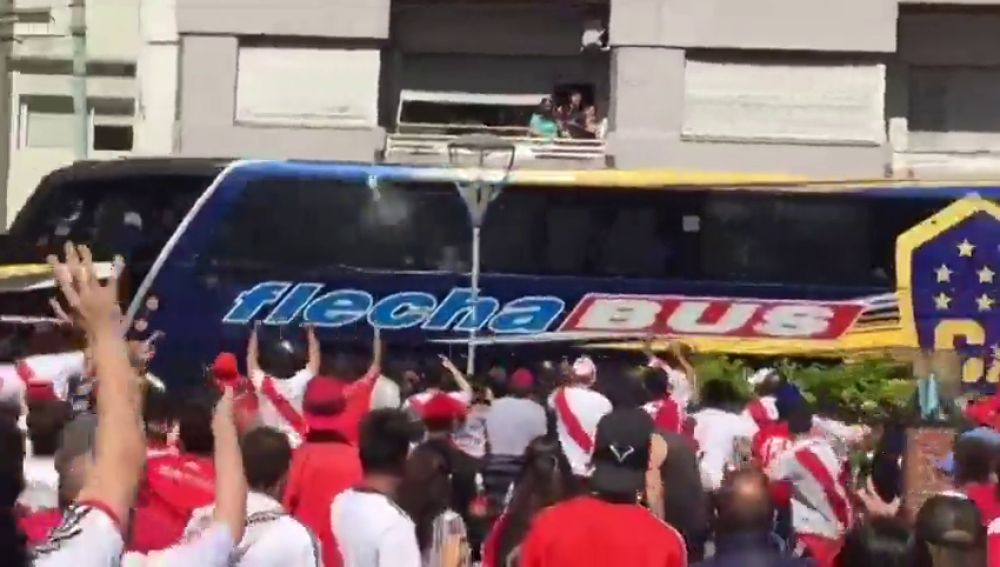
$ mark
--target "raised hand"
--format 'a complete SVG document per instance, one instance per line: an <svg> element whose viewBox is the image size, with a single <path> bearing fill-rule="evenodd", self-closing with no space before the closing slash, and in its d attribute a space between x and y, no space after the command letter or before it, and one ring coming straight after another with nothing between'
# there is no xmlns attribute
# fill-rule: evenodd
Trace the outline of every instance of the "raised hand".
<svg viewBox="0 0 1000 567"><path fill-rule="evenodd" d="M118 302L118 284L117 273L113 272L106 283L102 284L96 274L91 253L86 245L77 246L67 241L65 248L65 261L61 262L53 255L48 257L48 263L52 266L56 283L69 308L68 312L60 308L57 314L60 318L66 316L90 335L108 331L120 332L122 315Z"/></svg>

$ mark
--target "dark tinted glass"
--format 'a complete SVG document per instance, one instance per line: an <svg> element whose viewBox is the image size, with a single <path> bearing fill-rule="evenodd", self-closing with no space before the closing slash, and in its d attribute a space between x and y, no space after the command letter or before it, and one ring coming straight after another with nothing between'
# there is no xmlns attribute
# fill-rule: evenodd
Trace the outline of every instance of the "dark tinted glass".
<svg viewBox="0 0 1000 567"><path fill-rule="evenodd" d="M483 265L486 272L641 278L670 278L740 282L835 285L880 285L890 283L894 275L894 248L897 235L942 208L947 202L927 199L883 199L822 195L780 195L771 193L688 190L616 190L549 188L511 188L491 205L483 229Z"/></svg>
<svg viewBox="0 0 1000 567"><path fill-rule="evenodd" d="M378 270L465 271L468 264L470 232L464 206L451 185L406 186L383 184L376 195L361 182L304 178L268 178L252 182L245 188L230 214L220 227L210 255L221 266L241 267L268 266L308 270L340 267Z"/></svg>
<svg viewBox="0 0 1000 567"><path fill-rule="evenodd" d="M198 197L213 180L210 175L165 175L135 176L131 175L118 178L67 182L51 187L39 201L32 201L19 217L11 234L17 241L34 247L33 255L39 257L60 250L66 240L89 244L99 258L107 258L115 254L123 254L133 261L152 261Z"/></svg>

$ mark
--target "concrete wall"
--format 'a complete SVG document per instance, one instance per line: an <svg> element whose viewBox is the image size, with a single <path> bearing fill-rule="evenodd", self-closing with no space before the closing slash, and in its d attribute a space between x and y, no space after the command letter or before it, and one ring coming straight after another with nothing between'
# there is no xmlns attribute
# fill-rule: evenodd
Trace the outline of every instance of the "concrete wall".
<svg viewBox="0 0 1000 567"><path fill-rule="evenodd" d="M384 145L384 131L376 126L365 128L344 128L256 127L239 124L234 121L239 41L234 36L216 36L182 36L181 57L179 152L184 156L271 158L328 159L371 161ZM337 76L330 76L326 85L309 84L309 88L336 88ZM274 84L275 89L290 88L285 84Z"/></svg>
<svg viewBox="0 0 1000 567"><path fill-rule="evenodd" d="M240 37L251 36L274 47L301 47L336 50L358 48L377 49L389 34L389 0L177 0L177 28L181 38L178 107L177 150L184 156L372 160L384 146L384 131L377 126L378 116L365 126L336 127L326 123L304 127L293 124L249 124L236 120ZM350 85L351 77L332 74L312 73L293 85L277 78L270 84L278 95L282 89L298 89L299 96L304 96L302 89L314 89L318 92L335 92ZM369 86L377 99L378 80ZM255 85L263 84L258 76Z"/></svg>
<svg viewBox="0 0 1000 567"><path fill-rule="evenodd" d="M753 3L736 0L611 0L610 40L612 48L609 150L617 167L669 167L790 173L817 176L883 177L890 159L888 144L765 140L727 141L693 139L684 135L685 105L690 94L684 73L689 58L707 56L721 61L746 59L738 50L749 50L757 61L845 64L876 64L896 48L897 3L893 0L848 0L832 3L821 0L761 0ZM727 92L734 100L759 93ZM830 52L830 55L804 56L801 52ZM866 54L845 56L839 52L862 52Z"/></svg>

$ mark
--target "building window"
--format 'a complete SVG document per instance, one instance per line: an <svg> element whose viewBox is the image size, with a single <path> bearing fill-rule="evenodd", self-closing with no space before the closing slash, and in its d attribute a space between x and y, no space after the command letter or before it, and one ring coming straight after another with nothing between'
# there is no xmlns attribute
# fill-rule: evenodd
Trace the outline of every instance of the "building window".
<svg viewBox="0 0 1000 567"><path fill-rule="evenodd" d="M995 151L1000 149L1000 118L994 110L995 102L1000 94L1000 66L989 67L953 66L912 66L909 73L908 138L907 149L913 151Z"/></svg>
<svg viewBox="0 0 1000 567"><path fill-rule="evenodd" d="M72 146L74 122L72 97L51 96L23 96L21 100L20 116L21 120L20 137L20 146L31 148L63 148Z"/></svg>
<svg viewBox="0 0 1000 567"><path fill-rule="evenodd" d="M883 64L856 62L811 62L758 56L734 61L711 58L687 60L685 71L685 100L683 134L688 139L789 143L832 143L881 145L886 139L884 110L885 88L885 68Z"/></svg>
<svg viewBox="0 0 1000 567"><path fill-rule="evenodd" d="M103 151L131 151L133 147L133 129L131 125L105 125L95 124L93 128L93 149Z"/></svg>
<svg viewBox="0 0 1000 567"><path fill-rule="evenodd" d="M236 122L244 124L318 127L341 126L372 126L378 123L378 98L380 63L379 49L353 48L253 46L241 46L239 50L237 75Z"/></svg>

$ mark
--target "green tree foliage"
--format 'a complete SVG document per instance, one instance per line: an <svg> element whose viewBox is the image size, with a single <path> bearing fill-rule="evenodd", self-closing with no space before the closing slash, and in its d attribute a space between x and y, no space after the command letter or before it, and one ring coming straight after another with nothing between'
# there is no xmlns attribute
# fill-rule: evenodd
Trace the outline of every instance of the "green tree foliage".
<svg viewBox="0 0 1000 567"><path fill-rule="evenodd" d="M852 362L832 363L806 363L785 359L773 363L779 372L800 388L807 399L819 409L847 420L873 422L906 415L916 387L908 365L886 359L866 359ZM716 379L731 382L740 394L749 400L753 393L746 379L754 369L741 359L722 356L704 355L696 358L695 363L700 384Z"/></svg>

